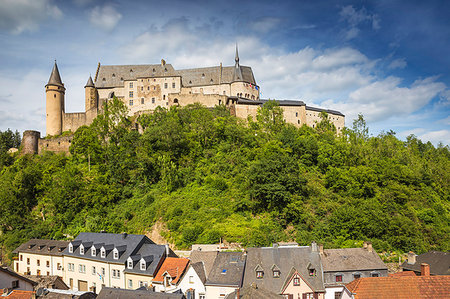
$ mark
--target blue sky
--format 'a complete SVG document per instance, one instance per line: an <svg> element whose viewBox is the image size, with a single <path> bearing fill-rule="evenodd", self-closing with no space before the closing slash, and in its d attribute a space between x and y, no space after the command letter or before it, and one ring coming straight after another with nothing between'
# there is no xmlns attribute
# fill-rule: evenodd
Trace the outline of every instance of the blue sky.
<svg viewBox="0 0 450 299"><path fill-rule="evenodd" d="M413 133L424 141L450 143L450 1L282 1L278 3L271 1L108 1L81 0L64 1L38 0L0 0L0 125L0 130L13 129L23 130L34 129L45 133L45 102L44 87L49 77L54 59L57 59L62 79L66 87L66 111L75 112L84 110L84 86L90 74L94 75L98 64L146 64L159 63L162 57L176 69L234 63L234 47L238 42L241 64L251 66L264 98L304 100L308 105L336 109L346 114L346 125L350 126L359 112L363 114L373 135L393 129L401 139Z"/></svg>

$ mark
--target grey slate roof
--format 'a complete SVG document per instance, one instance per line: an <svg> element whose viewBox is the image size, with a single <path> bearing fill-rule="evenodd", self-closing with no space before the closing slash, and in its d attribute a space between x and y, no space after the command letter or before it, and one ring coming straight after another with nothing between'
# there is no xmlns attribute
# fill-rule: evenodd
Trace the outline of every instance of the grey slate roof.
<svg viewBox="0 0 450 299"><path fill-rule="evenodd" d="M280 295L259 287L255 286L243 286L245 287L241 288L239 294L240 294L239 299L281 299L286 298L282 295ZM226 296L225 299L236 299L237 293L238 292L234 291Z"/></svg>
<svg viewBox="0 0 450 299"><path fill-rule="evenodd" d="M37 282L19 274L12 270L7 267L0 267L0 272L2 272L8 275L12 276L21 280L29 283L33 286L36 286L37 284Z"/></svg>
<svg viewBox="0 0 450 299"><path fill-rule="evenodd" d="M211 271L209 274L205 285L220 286L225 286L240 287L244 271L246 257L243 252L218 252Z"/></svg>
<svg viewBox="0 0 450 299"><path fill-rule="evenodd" d="M342 248L340 249L325 249L322 258L322 262L324 272L355 271L360 270L387 270L387 266L383 262L375 251L370 252L366 249L362 248Z"/></svg>
<svg viewBox="0 0 450 299"><path fill-rule="evenodd" d="M251 100L240 98L238 98L238 104L243 104L258 105L262 106L264 104L270 100L265 99L255 100ZM281 106L306 106L306 105L303 101L297 100L276 100L279 104Z"/></svg>
<svg viewBox="0 0 450 299"><path fill-rule="evenodd" d="M206 279L207 278L212 269L215 260L218 253L217 251L205 251L195 250L193 251L192 251L189 258L191 262L191 264L196 264L194 263L202 262L204 267L205 275Z"/></svg>
<svg viewBox="0 0 450 299"><path fill-rule="evenodd" d="M315 292L324 291L323 280L319 252L312 251L310 246L277 246L273 247L253 248L248 248L247 253L247 257L246 268L243 283L243 287L255 284L260 287L277 294L280 294L286 282L297 271L301 276L311 287ZM255 270L258 266L263 269L264 274L262 279L257 279ZM277 267L280 271L280 278L273 277L273 269ZM310 276L308 268L310 264L316 271L316 276Z"/></svg>
<svg viewBox="0 0 450 299"><path fill-rule="evenodd" d="M153 65L101 65L95 82L96 88L101 88L124 87L124 81L133 80L140 78L173 77L181 77L182 87L201 86L213 85L221 83L229 83L233 82L234 67L222 67L222 80L220 82L221 67L219 66L179 70L175 70L171 64L155 64ZM251 67L243 66L239 66L243 77L241 81L256 85Z"/></svg>
<svg viewBox="0 0 450 299"><path fill-rule="evenodd" d="M409 264L406 260L401 266L405 271L408 270L417 272L421 272L421 263L427 263L430 267L430 275L450 275L450 252L431 251L417 256L415 264Z"/></svg>
<svg viewBox="0 0 450 299"><path fill-rule="evenodd" d="M135 261L133 269L128 269L127 265L124 272L128 273L145 274L155 276L158 269L165 255L165 245L147 244L143 244L135 254L131 255L131 258ZM140 262L139 262L142 257L147 263L147 267L146 271L140 270Z"/></svg>
<svg viewBox="0 0 450 299"><path fill-rule="evenodd" d="M64 86L61 79L57 65L55 60L54 68L53 66L52 72L51 74L48 82L47 85L54 85L64 87Z"/></svg>
<svg viewBox="0 0 450 299"><path fill-rule="evenodd" d="M321 112L323 111L329 114L339 115L342 116L346 116L340 112L339 111L326 109L313 107L309 106L306 106L306 110L316 111L317 112Z"/></svg>
<svg viewBox="0 0 450 299"><path fill-rule="evenodd" d="M85 86L85 88L88 87L95 87L95 86L94 84L91 76L89 76L89 78Z"/></svg>
<svg viewBox="0 0 450 299"><path fill-rule="evenodd" d="M206 276L204 264L203 262L199 262L189 265L192 267L199 277L202 283L205 284L206 280Z"/></svg>
<svg viewBox="0 0 450 299"><path fill-rule="evenodd" d="M44 288L59 289L68 290L69 288L64 282L61 277L60 277L56 275L47 276L35 275L25 275L25 277L37 283L36 287L35 285L35 290L39 289L40 288Z"/></svg>
<svg viewBox="0 0 450 299"><path fill-rule="evenodd" d="M32 239L22 244L12 252L17 254L20 252L29 253L58 256L62 256L64 250L65 250L69 243L68 241L49 240L41 239Z"/></svg>
<svg viewBox="0 0 450 299"><path fill-rule="evenodd" d="M131 298L156 299L180 299L184 298L184 294L179 294L163 293L155 292L148 290L133 290L121 289L115 288L103 287L97 297L97 299L127 299Z"/></svg>

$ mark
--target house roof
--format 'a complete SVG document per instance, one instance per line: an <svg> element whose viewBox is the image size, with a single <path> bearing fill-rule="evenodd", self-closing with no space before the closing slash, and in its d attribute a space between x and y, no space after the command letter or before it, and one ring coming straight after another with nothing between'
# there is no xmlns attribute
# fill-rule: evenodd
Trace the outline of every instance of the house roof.
<svg viewBox="0 0 450 299"><path fill-rule="evenodd" d="M218 252L211 271L209 274L205 285L226 286L240 287L244 271L245 263L246 258L244 252Z"/></svg>
<svg viewBox="0 0 450 299"><path fill-rule="evenodd" d="M198 262L190 265L197 274L198 275L200 279L203 284L206 282L206 276L204 264L203 262Z"/></svg>
<svg viewBox="0 0 450 299"><path fill-rule="evenodd" d="M64 283L64 282L61 277L60 277L56 275L49 276L31 275L25 275L25 277L37 283L37 284L34 289L45 288L50 288L54 289L54 288L58 289L60 288L66 290L70 288Z"/></svg>
<svg viewBox="0 0 450 299"><path fill-rule="evenodd" d="M316 111L317 112L321 112L323 111L329 114L333 114L342 116L346 116L340 112L339 111L326 109L314 107L308 106L306 106L306 110Z"/></svg>
<svg viewBox="0 0 450 299"><path fill-rule="evenodd" d="M430 267L430 275L450 275L450 252L431 251L417 256L415 264L410 264L406 260L401 266L404 270L408 270L417 272L421 272L421 263L427 263Z"/></svg>
<svg viewBox="0 0 450 299"><path fill-rule="evenodd" d="M15 290L4 289L0 289L1 295L2 293L1 298L18 299L29 299L33 298L33 291L18 290L14 289Z"/></svg>
<svg viewBox="0 0 450 299"><path fill-rule="evenodd" d="M235 66L222 67L218 66L214 66L212 67L198 68L178 70L177 72L180 77L181 75L182 85L184 87L215 85L220 83L229 84L236 81L249 83L256 86L256 83L251 67L245 66L239 66L240 71L243 77L238 80L235 80L234 75Z"/></svg>
<svg viewBox="0 0 450 299"><path fill-rule="evenodd" d="M172 284L177 284L187 267L189 263L189 259L181 258L167 257L159 269L152 282L163 283L164 279L164 274L167 272L172 279Z"/></svg>
<svg viewBox="0 0 450 299"><path fill-rule="evenodd" d="M196 251L192 251L189 258L191 262L191 264L196 264L194 263L202 262L204 267L205 275L206 279L207 278L212 269L215 260L218 253L218 251L206 251L194 250Z"/></svg>
<svg viewBox="0 0 450 299"><path fill-rule="evenodd" d="M389 274L387 275L390 277L394 277L411 276L417 276L414 271L402 271L404 272L400 272Z"/></svg>
<svg viewBox="0 0 450 299"><path fill-rule="evenodd" d="M354 294L354 298L358 299L362 298L366 299L385 298L409 299L422 298L450 298L450 276L399 276L397 277L369 277L357 279L346 285L347 290Z"/></svg>
<svg viewBox="0 0 450 299"><path fill-rule="evenodd" d="M45 288L43 289L42 290L42 295L37 296L37 298L54 299L93 299L97 297L95 293L86 291L63 290L59 289L49 289Z"/></svg>
<svg viewBox="0 0 450 299"><path fill-rule="evenodd" d="M325 249L322 256L322 260L323 268L324 272L332 272L366 270L387 270L387 267L382 261L378 255L374 250L370 251L366 249L362 248L344 248L340 249Z"/></svg>
<svg viewBox="0 0 450 299"><path fill-rule="evenodd" d="M58 256L62 256L64 251L70 242L66 241L50 240L40 239L32 239L22 244L13 251L13 253L17 254L21 252L24 253L33 253L38 254Z"/></svg>
<svg viewBox="0 0 450 299"><path fill-rule="evenodd" d="M145 271L141 270L139 262L135 263L133 269L129 269L126 265L124 272L129 273L141 274L145 274L155 276L159 265L161 265L161 260L165 254L166 249L165 245L150 244L146 243L140 247L136 253L130 256L133 261L139 261L142 257L147 263L147 267Z"/></svg>
<svg viewBox="0 0 450 299"><path fill-rule="evenodd" d="M259 287L263 288L275 293L279 294L294 272L298 272L302 277L311 287L315 291L324 291L323 280L321 268L319 252L314 251L308 246L276 246L274 247L252 248L248 248L247 253L246 269L243 282L244 287L255 284ZM256 278L256 269L258 266L263 269L264 274L262 278ZM308 267L316 269L316 276L310 276ZM277 267L280 271L279 277L274 277L273 272Z"/></svg>
<svg viewBox="0 0 450 299"><path fill-rule="evenodd" d="M184 298L184 294L163 293L155 292L148 290L131 290L115 288L103 287L97 297L97 299L124 299L135 298L140 299L138 298L147 299L180 299Z"/></svg>
<svg viewBox="0 0 450 299"><path fill-rule="evenodd" d="M37 284L36 282L28 278L21 275L10 269L6 267L0 267L0 271L8 275L12 276L21 280L29 283L33 286L36 286Z"/></svg>
<svg viewBox="0 0 450 299"><path fill-rule="evenodd" d="M281 299L285 297L281 295L280 295L254 285L255 286L245 286L239 290L239 298L237 299ZM226 299L236 299L237 293L236 289L235 291L229 294L224 298Z"/></svg>

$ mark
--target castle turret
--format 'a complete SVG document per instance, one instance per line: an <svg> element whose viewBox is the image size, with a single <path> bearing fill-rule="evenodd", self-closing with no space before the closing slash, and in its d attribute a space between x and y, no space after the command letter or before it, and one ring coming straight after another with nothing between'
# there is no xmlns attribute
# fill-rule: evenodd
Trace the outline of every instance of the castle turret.
<svg viewBox="0 0 450 299"><path fill-rule="evenodd" d="M242 81L243 78L242 75L241 69L239 63L238 47L236 43L235 65L233 77L233 81Z"/></svg>
<svg viewBox="0 0 450 299"><path fill-rule="evenodd" d="M98 92L94 84L91 76L90 76L85 86L85 102L86 124L90 124L97 115L98 109Z"/></svg>
<svg viewBox="0 0 450 299"><path fill-rule="evenodd" d="M55 60L55 63L51 75L47 84L45 87L46 91L46 135L57 135L61 134L62 130L62 121L64 110L64 102L65 88L62 82L57 65Z"/></svg>

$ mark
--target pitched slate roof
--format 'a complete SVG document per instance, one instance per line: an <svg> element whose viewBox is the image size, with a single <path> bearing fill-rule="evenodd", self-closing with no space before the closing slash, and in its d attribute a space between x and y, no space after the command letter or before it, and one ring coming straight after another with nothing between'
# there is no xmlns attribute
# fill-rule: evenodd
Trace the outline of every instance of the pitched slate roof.
<svg viewBox="0 0 450 299"><path fill-rule="evenodd" d="M255 100L250 100L241 98L233 97L229 97L232 98L237 98L238 100L238 104L254 105L258 105L261 106L270 100L265 99ZM276 100L279 104L281 106L306 106L306 105L303 101L297 100Z"/></svg>
<svg viewBox="0 0 450 299"><path fill-rule="evenodd" d="M172 279L172 284L177 284L187 267L189 263L189 259L181 258L167 257L162 264L157 273L151 282L159 283L163 283L164 279L163 275L167 272Z"/></svg>
<svg viewBox="0 0 450 299"><path fill-rule="evenodd" d="M415 264L409 264L406 260L401 266L404 270L408 270L417 272L421 272L421 263L425 263L429 264L430 268L430 275L450 275L450 252L431 251L417 256Z"/></svg>
<svg viewBox="0 0 450 299"><path fill-rule="evenodd" d="M202 262L204 267L205 275L205 276L207 280L208 276L212 269L215 260L218 253L217 251L204 251L194 250L196 251L192 251L189 258L191 262L191 264L196 264L194 263Z"/></svg>
<svg viewBox="0 0 450 299"><path fill-rule="evenodd" d="M400 276L396 277L369 277L357 279L346 285L347 290L353 293L355 299L365 298L363 299L390 298L404 299L435 298L450 298L450 276Z"/></svg>
<svg viewBox="0 0 450 299"><path fill-rule="evenodd" d="M306 110L316 111L317 112L321 112L323 111L329 114L339 115L342 116L346 116L340 112L339 111L326 109L313 107L309 106L306 106Z"/></svg>
<svg viewBox="0 0 450 299"><path fill-rule="evenodd" d="M387 270L387 267L382 261L376 252L372 250L372 253L366 249L362 248L344 248L340 249L325 249L322 256L322 260L323 268L324 272L355 271L360 270Z"/></svg>
<svg viewBox="0 0 450 299"><path fill-rule="evenodd" d="M191 263L190 265L197 274L198 275L200 279L203 284L206 282L206 276L204 264L203 262L198 262L193 264Z"/></svg>
<svg viewBox="0 0 450 299"><path fill-rule="evenodd" d="M38 283L26 277L19 274L12 270L7 267L0 267L0 271L8 275L12 276L21 280L29 283L33 286L36 286L37 284Z"/></svg>
<svg viewBox="0 0 450 299"><path fill-rule="evenodd" d="M242 252L218 252L211 271L209 274L205 285L218 286L225 286L240 287L241 285L244 270L246 255Z"/></svg>
<svg viewBox="0 0 450 299"><path fill-rule="evenodd" d="M248 248L246 266L243 283L244 287L255 284L259 287L263 288L275 293L280 294L283 288L296 270L315 292L320 291L324 291L323 280L319 253L311 250L309 246L276 246L274 247L252 248ZM263 278L260 279L256 278L256 267L262 268L264 273ZM272 270L276 268L280 269L280 273L279 277L274 277ZM316 275L310 277L308 266L315 269Z"/></svg>
<svg viewBox="0 0 450 299"><path fill-rule="evenodd" d="M95 86L94 84L91 76L89 76L89 78L85 86L86 87L95 87Z"/></svg>
<svg viewBox="0 0 450 299"><path fill-rule="evenodd" d="M184 294L179 294L163 293L155 292L147 290L133 290L121 289L115 288L103 287L97 297L97 299L124 299L135 298L140 299L138 298L147 299L180 299L184 298Z"/></svg>
<svg viewBox="0 0 450 299"><path fill-rule="evenodd" d="M150 244L146 243L139 248L137 252L130 256L135 263L133 269L129 269L127 264L125 268L124 272L128 273L143 274L155 276L159 266L161 265L162 260L165 255L166 248L165 245ZM144 271L140 269L140 264L139 262L142 257L147 263L147 269Z"/></svg>
<svg viewBox="0 0 450 299"><path fill-rule="evenodd" d="M286 298L282 295L276 294L274 293L259 287L255 286L245 286L239 290L239 299L281 299ZM236 298L237 294L237 291L234 291L226 296L225 299L238 299Z"/></svg>
<svg viewBox="0 0 450 299"><path fill-rule="evenodd" d="M64 250L65 250L69 243L68 241L49 240L41 239L32 239L22 244L12 252L17 254L20 252L29 253L58 256L62 256Z"/></svg>
<svg viewBox="0 0 450 299"><path fill-rule="evenodd" d="M51 74L48 82L47 85L54 85L62 87L64 87L64 86L61 79L57 65L55 60L54 68L53 66L52 72Z"/></svg>
<svg viewBox="0 0 450 299"><path fill-rule="evenodd" d="M33 275L25 275L25 277L37 283L35 287L36 290L40 288L63 289L66 290L70 289L69 288L64 282L61 277L60 277L56 275L49 276Z"/></svg>

